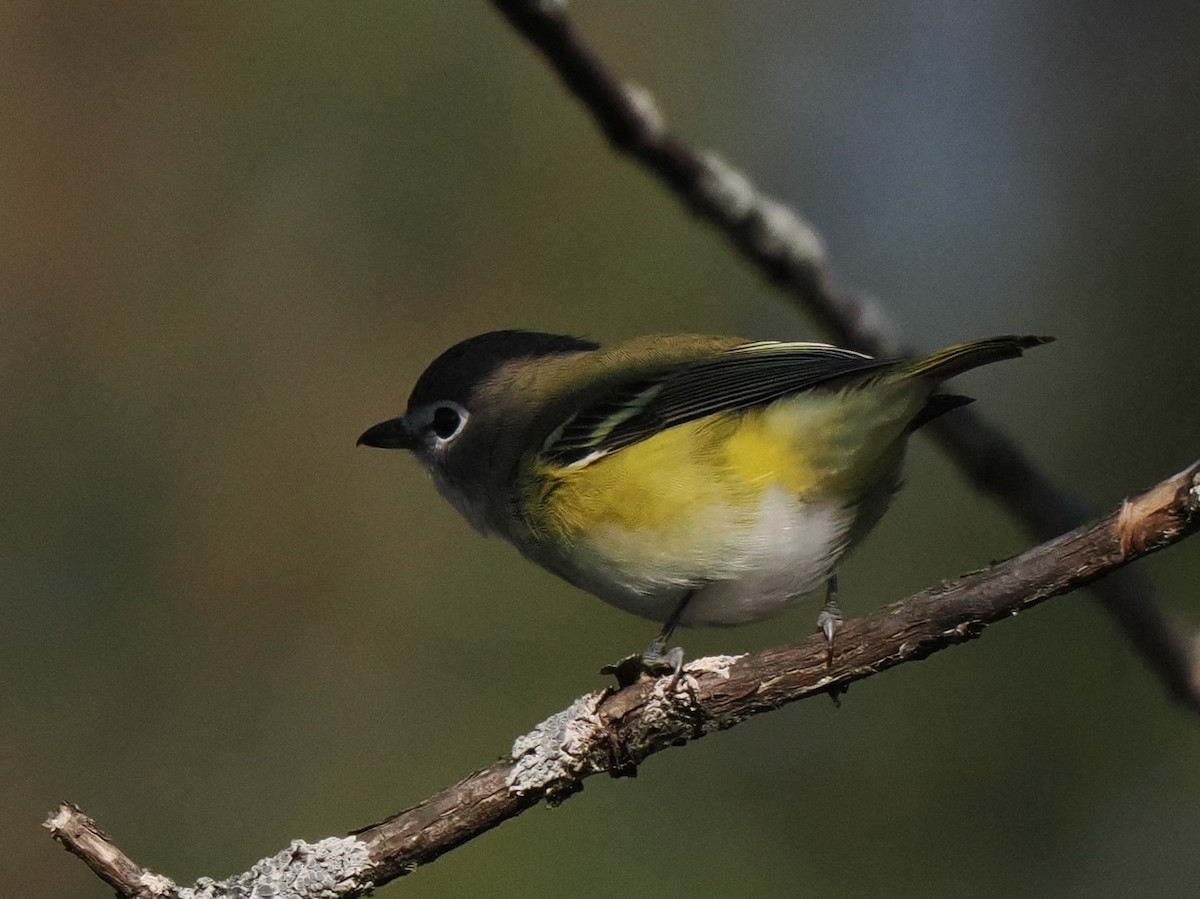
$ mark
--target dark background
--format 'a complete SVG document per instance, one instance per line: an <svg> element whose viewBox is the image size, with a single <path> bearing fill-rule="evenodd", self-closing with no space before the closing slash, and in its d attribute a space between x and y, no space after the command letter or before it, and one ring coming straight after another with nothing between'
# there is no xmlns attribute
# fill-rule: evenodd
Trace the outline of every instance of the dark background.
<svg viewBox="0 0 1200 899"><path fill-rule="evenodd" d="M6 860L1 891L14 896L102 897L110 892L37 826L61 798L79 802L137 860L182 881L237 872L296 837L314 839L375 821L491 762L539 720L600 683L597 666L645 643L653 627L578 592L469 531L408 458L353 447L362 428L399 412L415 376L450 342L494 327L525 326L613 341L647 332L698 331L793 339L822 336L642 172L614 156L543 65L484 2L8 2L0 13L0 612L0 840ZM996 332L1055 333L1060 342L962 381L1044 467L1104 508L1197 457L1200 311L1200 6L1194 3L646 2L611 0L572 6L585 33L622 76L652 90L679 133L727 156L819 224L843 280L883 298L910 338L927 347ZM1083 593L996 627L981 641L854 686L840 710L818 698L649 761L636 781L594 780L562 809L535 809L381 893L420 896L505 895L1180 895L1200 883L1200 733ZM852 614L1021 549L1028 539L921 439L895 510L842 572L843 607ZM816 605L749 628L684 634L688 653L750 650L807 636ZM1168 606L1196 623L1197 544L1186 544L1145 564Z"/></svg>

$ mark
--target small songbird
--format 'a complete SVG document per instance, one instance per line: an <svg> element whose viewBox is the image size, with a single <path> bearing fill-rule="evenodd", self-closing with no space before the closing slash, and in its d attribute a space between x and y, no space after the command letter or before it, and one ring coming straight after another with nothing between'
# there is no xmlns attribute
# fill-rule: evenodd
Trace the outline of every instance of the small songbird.
<svg viewBox="0 0 1200 899"><path fill-rule="evenodd" d="M935 392L943 381L975 367L1010 358L1052 338L1005 335L953 346L927 356L890 361L819 343L749 342L738 338L688 335L642 337L609 349L580 338L516 330L481 334L445 350L418 378L403 416L374 425L358 438L359 445L410 450L430 473L439 492L481 533L502 535L530 560L617 607L663 624L662 633L639 657L645 669L678 668L681 652L663 653L675 625L733 625L765 618L823 585L828 589L820 624L831 641L838 618L834 601L838 561L878 522L899 484L899 472L909 433L969 398Z"/></svg>

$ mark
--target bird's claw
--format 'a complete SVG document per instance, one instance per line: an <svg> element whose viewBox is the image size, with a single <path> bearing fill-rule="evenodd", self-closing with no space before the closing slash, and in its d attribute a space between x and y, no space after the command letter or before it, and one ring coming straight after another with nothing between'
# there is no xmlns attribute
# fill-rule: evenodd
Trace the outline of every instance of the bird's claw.
<svg viewBox="0 0 1200 899"><path fill-rule="evenodd" d="M834 637L844 620L835 602L827 602L819 614L817 620L817 626L824 635L827 643L827 668L832 666L834 646Z"/></svg>
<svg viewBox="0 0 1200 899"><path fill-rule="evenodd" d="M674 688L681 674L684 656L682 647L675 647L668 650L656 640L642 652L628 656L615 663L604 666L600 671L601 674L615 677L620 688L629 687L644 675L653 678L670 675L672 679L668 687L668 691Z"/></svg>

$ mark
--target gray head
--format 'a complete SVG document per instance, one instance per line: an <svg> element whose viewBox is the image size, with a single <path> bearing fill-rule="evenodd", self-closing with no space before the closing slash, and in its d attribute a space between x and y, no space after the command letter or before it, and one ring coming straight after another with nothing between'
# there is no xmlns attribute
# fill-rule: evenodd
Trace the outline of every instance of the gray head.
<svg viewBox="0 0 1200 899"><path fill-rule="evenodd" d="M487 391L501 370L512 363L591 351L599 345L579 338L520 330L489 332L460 342L439 355L419 377L413 389L404 415L372 426L358 438L357 445L411 450L433 474L439 490L477 527L488 530L479 506L481 496L502 472L481 470L490 464L511 462L508 452L496 452L495 441L500 434L520 426L519 418L526 408L499 408Z"/></svg>

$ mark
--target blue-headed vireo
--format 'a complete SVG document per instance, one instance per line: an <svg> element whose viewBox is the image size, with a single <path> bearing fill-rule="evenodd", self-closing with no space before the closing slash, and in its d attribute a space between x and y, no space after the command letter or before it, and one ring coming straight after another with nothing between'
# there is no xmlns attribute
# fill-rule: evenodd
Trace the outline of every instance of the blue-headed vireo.
<svg viewBox="0 0 1200 899"><path fill-rule="evenodd" d="M1006 335L962 344L914 359L885 360L819 343L749 342L738 338L687 335L642 337L607 350L584 339L525 331L498 331L474 337L449 348L423 372L411 393L405 414L369 428L357 443L410 450L430 473L439 491L480 533L501 535L526 556L569 582L627 611L663 623L663 632L641 657L647 667L657 667L674 625L734 625L770 616L823 584L830 587L821 625L831 641L837 614L832 604L837 563L879 520L896 488L907 438L914 429L970 399L934 392L942 381L973 368L1018 355L1050 338ZM667 666L677 668L682 655L675 650Z"/></svg>

